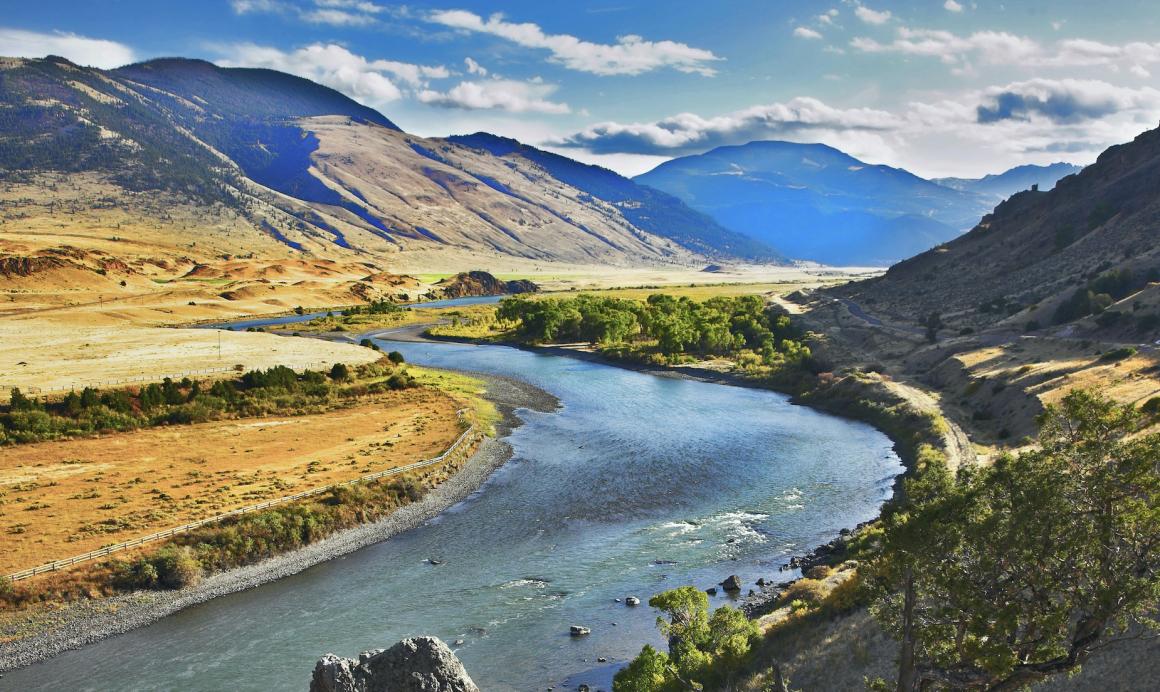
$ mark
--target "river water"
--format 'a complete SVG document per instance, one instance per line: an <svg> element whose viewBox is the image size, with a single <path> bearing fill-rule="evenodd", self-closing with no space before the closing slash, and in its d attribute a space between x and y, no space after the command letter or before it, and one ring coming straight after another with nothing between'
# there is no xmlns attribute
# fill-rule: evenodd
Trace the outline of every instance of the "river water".
<svg viewBox="0 0 1160 692"><path fill-rule="evenodd" d="M403 352L409 362L515 376L559 396L563 407L554 413L520 412L525 423L508 437L515 454L476 494L420 528L285 579L193 607L154 624L4 676L0 688L71 690L306 690L314 661L326 651L349 656L419 634L435 634L449 643L463 639L457 652L482 690L532 690L583 682L607 689L613 672L648 642L660 646L652 609L613 602L633 594L642 598L686 583L706 588L735 573L751 586L758 577L781 579L778 569L792 553L801 552L876 514L902 468L886 436L870 427L789 404L784 396L766 391L659 377L595 363L495 346L390 342L383 347ZM572 623L591 627L592 635L573 639L567 632Z"/></svg>

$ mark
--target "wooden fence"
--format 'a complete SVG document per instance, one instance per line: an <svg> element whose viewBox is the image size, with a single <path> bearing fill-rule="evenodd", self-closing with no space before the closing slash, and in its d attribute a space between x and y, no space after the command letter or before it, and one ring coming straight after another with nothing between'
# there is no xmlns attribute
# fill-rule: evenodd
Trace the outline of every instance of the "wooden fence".
<svg viewBox="0 0 1160 692"><path fill-rule="evenodd" d="M340 482L244 507L163 531L105 547L79 555L55 561L7 575L8 579L14 582L40 574L53 571L79 563L107 556L119 551L172 537L181 533L232 517L264 509L324 493L340 487L350 486L412 471L441 463L470 447L483 436L477 426L473 424L464 431L446 451L433 458L365 475L349 481Z"/></svg>

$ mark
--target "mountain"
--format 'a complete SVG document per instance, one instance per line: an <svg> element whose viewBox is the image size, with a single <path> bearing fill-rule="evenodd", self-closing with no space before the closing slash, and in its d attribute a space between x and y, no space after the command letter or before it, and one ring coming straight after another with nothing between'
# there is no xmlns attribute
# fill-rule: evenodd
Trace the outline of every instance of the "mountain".
<svg viewBox="0 0 1160 692"><path fill-rule="evenodd" d="M431 267L478 267L482 257L620 265L655 264L699 265L714 257L762 259L776 256L769 248L721 228L672 197L640 188L624 179L612 185L588 184L612 172L576 174L588 167L514 144L501 156L485 146L411 136L376 111L311 81L269 70L218 67L205 61L167 58L102 72L53 57L40 60L0 58L0 178L23 206L12 211L30 225L59 226L58 210L67 197L68 216L87 234L98 234L101 224L116 224L125 251L161 244L184 253L336 258Z"/></svg>
<svg viewBox="0 0 1160 692"><path fill-rule="evenodd" d="M975 223L990 207L980 195L947 188L900 169L865 163L827 145L761 141L739 146L721 147L700 155L677 158L633 179L637 182L670 193L729 228L771 244L788 256L833 264L885 265L955 237Z"/></svg>
<svg viewBox="0 0 1160 692"><path fill-rule="evenodd" d="M522 144L515 140L481 132L470 135L448 137L449 141L473 148L485 150L498 157L520 157L539 165L555 178L617 207L626 218L640 229L672 238L686 247L711 255L722 253L739 257L769 261L783 260L776 250L756 239L724 228L710 217L694 210L675 197L658 190L642 185L603 167L581 163L563 156Z"/></svg>
<svg viewBox="0 0 1160 692"><path fill-rule="evenodd" d="M931 181L958 191L975 193L989 199L996 204L1016 193L1036 187L1043 191L1051 190L1060 179L1079 172L1084 167L1071 164L1058 162L1046 166L1026 165L1016 167L999 174L991 174L977 179L955 178L936 178Z"/></svg>
<svg viewBox="0 0 1160 692"><path fill-rule="evenodd" d="M1060 180L1052 190L1021 191L1000 204L971 231L960 237L893 266L884 276L837 289L838 294L885 315L914 322L936 312L952 328L977 330L997 325L1022 331L1057 327L1072 337L1098 327L1105 339L1110 331L1132 342L1160 338L1160 294L1160 245L1157 241L1156 219L1160 217L1160 130L1150 130L1128 143L1108 148L1091 166Z"/></svg>

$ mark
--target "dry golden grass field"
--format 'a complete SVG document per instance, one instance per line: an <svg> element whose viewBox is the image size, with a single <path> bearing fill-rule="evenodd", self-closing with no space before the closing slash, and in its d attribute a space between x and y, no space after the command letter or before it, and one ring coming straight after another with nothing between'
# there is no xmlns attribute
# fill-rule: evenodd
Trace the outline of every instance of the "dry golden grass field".
<svg viewBox="0 0 1160 692"><path fill-rule="evenodd" d="M183 426L169 426L98 437L6 447L0 453L0 574L5 574L267 500L435 456L447 448L462 431L457 412L466 402L430 386L375 395L351 407L314 415L238 419Z"/></svg>

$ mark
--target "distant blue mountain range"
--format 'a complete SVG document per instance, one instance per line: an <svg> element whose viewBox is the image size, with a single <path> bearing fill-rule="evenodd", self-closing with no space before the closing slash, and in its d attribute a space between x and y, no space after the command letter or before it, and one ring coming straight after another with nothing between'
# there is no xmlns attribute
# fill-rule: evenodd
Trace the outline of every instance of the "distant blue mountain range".
<svg viewBox="0 0 1160 692"><path fill-rule="evenodd" d="M868 164L827 145L761 141L739 146L721 147L700 155L677 158L635 178L636 182L670 193L719 222L722 226L765 242L789 257L840 265L886 265L948 241L973 226L1004 197L1035 182L1042 186L1074 171L1071 167L1025 168L975 181L960 179L946 185L919 177L903 169Z"/></svg>
<svg viewBox="0 0 1160 692"><path fill-rule="evenodd" d="M1029 189L1038 184L1040 191L1048 191L1054 188L1056 182L1066 176L1078 173L1083 167L1068 163L1058 162L1046 166L1028 165L1019 166L1002 173L987 175L980 179L948 178L935 178L932 182L957 190L976 193L990 198L997 204L1017 192Z"/></svg>

